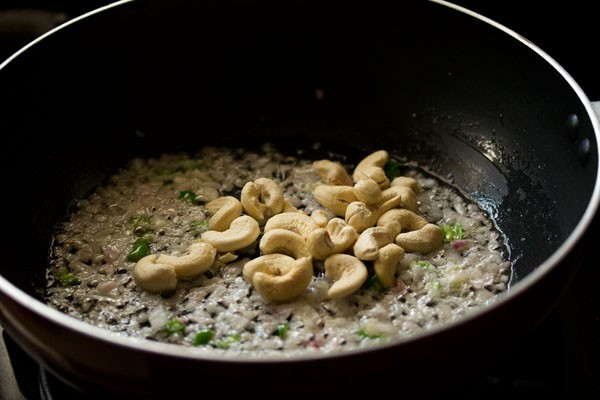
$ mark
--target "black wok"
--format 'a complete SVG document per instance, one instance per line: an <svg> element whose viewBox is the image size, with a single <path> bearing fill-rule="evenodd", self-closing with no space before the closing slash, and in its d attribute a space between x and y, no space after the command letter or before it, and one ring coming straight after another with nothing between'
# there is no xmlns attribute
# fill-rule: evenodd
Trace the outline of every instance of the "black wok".
<svg viewBox="0 0 600 400"><path fill-rule="evenodd" d="M305 2L270 5L256 2L124 1L70 22L17 53L0 67L4 181L5 239L0 279L0 324L35 360L61 379L89 394L122 393L151 397L179 394L182 387L200 394L213 386L223 393L299 397L313 393L337 394L342 386L356 392L389 391L403 383L447 382L510 351L511 341L534 328L554 306L580 264L581 250L599 203L598 164L599 123L586 96L573 79L543 51L504 28L445 3L412 1L393 6L343 7ZM509 241L514 267L510 290L497 303L454 324L380 348L333 356L255 361L193 356L179 347L116 336L63 315L42 304L43 273L53 228L65 215L72 200L84 196L130 158L183 150L193 151L204 145L252 146L269 140L283 149L306 148L318 141L321 150L360 156L381 147L429 166L436 174L451 175L459 187L493 215ZM315 101L316 88L325 92L324 101Z"/></svg>

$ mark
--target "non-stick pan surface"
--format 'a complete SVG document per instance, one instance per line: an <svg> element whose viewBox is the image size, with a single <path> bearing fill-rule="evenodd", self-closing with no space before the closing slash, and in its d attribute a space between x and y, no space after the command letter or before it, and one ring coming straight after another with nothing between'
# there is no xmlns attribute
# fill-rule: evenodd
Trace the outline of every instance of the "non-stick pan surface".
<svg viewBox="0 0 600 400"><path fill-rule="evenodd" d="M4 141L2 159L8 196L3 197L7 228L14 239L6 249L0 280L0 315L2 324L30 354L53 372L79 387L148 394L172 393L176 388L165 386L162 378L194 381L200 372L206 380L226 385L235 376L236 390L262 379L293 386L327 372L334 380L382 376L423 377L418 368L432 364L466 366L480 360L481 344L498 343L489 353L510 346L510 338L535 326L551 308L578 266L580 243L597 209L598 127L587 98L569 75L543 52L497 26L443 4L419 1L356 8L300 2L275 5L250 2L183 2L125 1L64 26L20 52L0 68ZM452 178L465 193L478 201L494 218L508 239L515 270L509 293L494 306L452 326L379 349L340 356L251 363L232 359L201 359L169 346L115 337L50 310L39 301L51 233L74 199L85 195L131 157L185 150L194 151L204 145L252 146L268 140L285 149L308 148L318 141L321 150L360 156L380 147L428 166L434 173ZM315 100L317 88L325 93L324 101Z"/></svg>

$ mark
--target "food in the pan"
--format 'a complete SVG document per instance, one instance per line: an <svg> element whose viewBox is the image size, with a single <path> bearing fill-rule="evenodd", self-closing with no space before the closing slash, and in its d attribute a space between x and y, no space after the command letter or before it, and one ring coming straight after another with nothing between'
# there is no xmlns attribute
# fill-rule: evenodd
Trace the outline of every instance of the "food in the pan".
<svg viewBox="0 0 600 400"><path fill-rule="evenodd" d="M470 311L491 304L507 287L511 265L503 238L488 215L453 186L426 172L422 167L390 156L386 150L374 151L358 161L332 157L315 160L282 154L269 145L259 151L225 148L204 148L196 154L166 154L157 158L136 159L113 175L108 183L77 202L74 210L57 230L51 250L46 299L50 306L88 323L126 335L188 346L190 351L289 356L303 353L344 351L390 342L461 318Z"/></svg>

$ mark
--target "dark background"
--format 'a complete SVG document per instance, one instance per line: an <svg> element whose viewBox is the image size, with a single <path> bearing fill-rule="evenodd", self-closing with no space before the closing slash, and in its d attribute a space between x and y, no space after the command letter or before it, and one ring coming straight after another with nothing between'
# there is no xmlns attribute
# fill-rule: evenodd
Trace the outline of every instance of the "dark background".
<svg viewBox="0 0 600 400"><path fill-rule="evenodd" d="M558 305L530 337L524 338L507 360L502 361L494 368L475 378L472 385L466 388L468 396L491 398L542 396L549 398L585 398L600 398L600 303L599 297L600 266L594 253L590 250L574 280ZM577 81L591 101L600 100L600 66L593 59L600 54L599 29L600 15L592 13L590 1L548 2L504 0L457 0L453 3L467 7L512 29L548 53ZM98 0L56 0L22 1L2 0L0 6L0 62L29 41L57 24L111 2ZM13 347L13 357L18 365L17 375L27 374L30 363L21 359L18 350ZM28 398L38 399L38 388L22 388ZM599 222L597 217L591 233L597 237ZM18 377L22 381L27 381L27 377Z"/></svg>

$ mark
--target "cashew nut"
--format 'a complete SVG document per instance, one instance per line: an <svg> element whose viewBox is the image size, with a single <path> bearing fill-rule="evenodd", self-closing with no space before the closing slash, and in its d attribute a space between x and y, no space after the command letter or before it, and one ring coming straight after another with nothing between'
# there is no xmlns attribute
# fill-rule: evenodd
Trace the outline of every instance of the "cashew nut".
<svg viewBox="0 0 600 400"><path fill-rule="evenodd" d="M386 288L389 288L394 285L396 266L404 256L405 252L403 248L393 243L390 243L380 248L378 257L373 264L374 271L381 284Z"/></svg>
<svg viewBox="0 0 600 400"><path fill-rule="evenodd" d="M408 187L413 190L413 192L417 194L423 192L423 188L422 187L417 180L411 177L399 176L398 176L391 181L390 185L391 187L398 186L404 186Z"/></svg>
<svg viewBox="0 0 600 400"><path fill-rule="evenodd" d="M133 275L135 283L143 289L150 292L156 292L167 291L175 289L177 284L177 278L183 278L193 276L205 272L214 263L216 254L216 249L208 243L196 242L189 247L188 254L181 256L161 255L153 254L145 256L136 263L134 267Z"/></svg>
<svg viewBox="0 0 600 400"><path fill-rule="evenodd" d="M378 258L380 248L394 242L395 236L391 230L386 227L377 226L375 227L368 228L362 232L356 241L353 248L354 255L361 260L374 260Z"/></svg>
<svg viewBox="0 0 600 400"><path fill-rule="evenodd" d="M182 256L158 255L155 261L156 264L167 264L172 265L178 278L193 276L204 272L213 265L216 255L216 250L210 243L196 242L189 247L188 254Z"/></svg>
<svg viewBox="0 0 600 400"><path fill-rule="evenodd" d="M438 226L428 222L425 218L407 209L392 209L383 214L377 222L378 226L386 227L396 234L395 242L409 252L427 253L442 245L443 240L443 230Z"/></svg>
<svg viewBox="0 0 600 400"><path fill-rule="evenodd" d="M315 188L314 193L315 198L320 204L328 209L338 216L344 216L348 205L352 202L357 201L353 186L320 185Z"/></svg>
<svg viewBox="0 0 600 400"><path fill-rule="evenodd" d="M175 289L177 284L177 278L175 268L170 264L161 264L155 263L159 255L153 254L144 257L137 262L134 267L133 275L136 285L149 292L154 292L169 291Z"/></svg>
<svg viewBox="0 0 600 400"><path fill-rule="evenodd" d="M284 206L284 196L282 190L276 182L268 178L259 178L252 182L246 183L242 189L241 196L241 203L246 213L254 218L260 223L272 216L281 212Z"/></svg>
<svg viewBox="0 0 600 400"><path fill-rule="evenodd" d="M368 205L372 205L377 204L382 202L382 193L381 189L377 183L372 179L360 179L354 186L354 190L357 200L362 202Z"/></svg>
<svg viewBox="0 0 600 400"><path fill-rule="evenodd" d="M408 186L396 185L397 186L392 186L386 189L382 192L382 198L385 200L395 197L400 197L400 206L406 209L413 211L417 211L417 201L415 192Z"/></svg>
<svg viewBox="0 0 600 400"><path fill-rule="evenodd" d="M348 205L345 215L346 222L354 227L359 233L370 227L374 226L381 215L391 209L399 205L401 200L399 196L395 196L386 200L379 205L368 205L362 202L353 202Z"/></svg>
<svg viewBox="0 0 600 400"><path fill-rule="evenodd" d="M388 160L389 156L388 152L384 150L380 150L370 154L361 160L354 169L352 177L354 182L357 182L362 179L373 179L380 187L382 189L389 187L389 180L387 177L383 168Z"/></svg>
<svg viewBox="0 0 600 400"><path fill-rule="evenodd" d="M305 239L299 234L286 229L275 228L264 233L264 234L260 241L259 248L263 254L281 253L293 256L295 258L310 257L310 256Z"/></svg>
<svg viewBox="0 0 600 400"><path fill-rule="evenodd" d="M310 253L314 258L321 260L326 259L329 255L342 252L351 247L358 238L358 234L354 228L346 223L342 218L332 218L327 224L325 228L319 228L311 232L307 238L307 246Z"/></svg>
<svg viewBox="0 0 600 400"><path fill-rule="evenodd" d="M306 239L309 233L318 228L318 226L315 220L305 214L297 212L284 212L276 215L270 218L266 223L264 227L264 232L267 232L273 229L286 229L299 234Z"/></svg>
<svg viewBox="0 0 600 400"><path fill-rule="evenodd" d="M386 227L392 231L397 236L401 231L415 231L420 229L427 225L428 221L414 212L406 209L395 208L388 211L381 215L377 222L377 226Z"/></svg>
<svg viewBox="0 0 600 400"><path fill-rule="evenodd" d="M313 170L319 177L324 183L332 185L338 185L351 186L353 183L352 179L348 173L343 166L338 163L328 160L319 160L313 162L312 166Z"/></svg>
<svg viewBox="0 0 600 400"><path fill-rule="evenodd" d="M315 221L318 226L319 227L324 228L327 224L330 219L330 215L328 211L321 209L315 209L310 215L311 218Z"/></svg>
<svg viewBox="0 0 600 400"><path fill-rule="evenodd" d="M242 214L243 208L241 202L233 196L224 196L215 199L205 204L206 209L211 216L208 222L208 229L216 231L224 231L229 228L231 222Z"/></svg>
<svg viewBox="0 0 600 400"><path fill-rule="evenodd" d="M443 232L440 227L431 223L429 223L418 230L398 234L396 237L396 243L407 251L410 252L416 252L425 254L430 252L442 245L443 241Z"/></svg>
<svg viewBox="0 0 600 400"><path fill-rule="evenodd" d="M264 297L270 300L277 301L286 301L297 297L305 291L312 279L313 275L312 259L306 257L297 259L283 254L267 254L250 261L245 264L243 271L244 279L252 285Z"/></svg>
<svg viewBox="0 0 600 400"><path fill-rule="evenodd" d="M222 232L210 230L204 232L201 236L202 241L210 244L215 247L217 251L221 253L226 252L232 252L248 246L256 240L260 234L260 228L258 222L253 218L246 215L242 215L231 222L229 229Z"/></svg>
<svg viewBox="0 0 600 400"><path fill-rule="evenodd" d="M357 258L347 254L332 254L324 261L325 276L334 281L327 294L330 299L336 299L344 297L354 292L360 288L366 280L368 275L367 269L364 263Z"/></svg>

